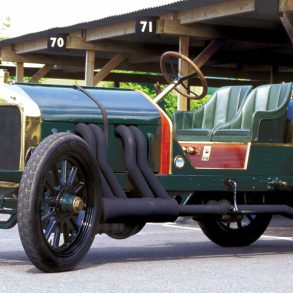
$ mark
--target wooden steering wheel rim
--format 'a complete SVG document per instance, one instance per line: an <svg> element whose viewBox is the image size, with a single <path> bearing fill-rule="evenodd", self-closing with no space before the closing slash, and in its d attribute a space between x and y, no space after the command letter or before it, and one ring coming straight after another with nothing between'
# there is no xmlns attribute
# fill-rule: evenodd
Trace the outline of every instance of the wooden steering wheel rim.
<svg viewBox="0 0 293 293"><path fill-rule="evenodd" d="M184 61L188 63L195 72L194 74L196 74L200 80L203 90L202 88L202 93L199 95L192 95L187 93L183 91L178 88L179 85L183 84L179 82L178 86L176 86L175 89L179 94L189 99L200 99L206 96L208 87L206 79L204 75L198 66L190 59L186 56L180 53L173 51L166 51L161 57L160 61L160 65L161 71L164 77L168 84L170 84L174 82L174 80L172 80L167 72L165 64L166 64L166 60L171 57L184 60Z"/></svg>

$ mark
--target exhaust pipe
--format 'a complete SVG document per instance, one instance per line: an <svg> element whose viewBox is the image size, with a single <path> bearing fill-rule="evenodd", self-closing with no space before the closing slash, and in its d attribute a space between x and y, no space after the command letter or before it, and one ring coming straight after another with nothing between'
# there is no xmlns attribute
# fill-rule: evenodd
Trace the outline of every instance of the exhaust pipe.
<svg viewBox="0 0 293 293"><path fill-rule="evenodd" d="M147 159L147 144L145 138L143 134L137 127L131 126L129 128L133 134L134 137L136 142L137 148L137 160L138 166L146 180L148 184L156 196L160 198L171 199L169 195L162 186L155 175L154 174L149 165Z"/></svg>
<svg viewBox="0 0 293 293"><path fill-rule="evenodd" d="M122 139L124 146L124 151L125 165L127 170L128 170L130 177L139 191L143 198L154 198L154 195L150 188L146 182L140 170L137 165L136 160L136 145L135 140L132 133L128 127L124 125L118 125L115 130L116 134L120 136Z"/></svg>

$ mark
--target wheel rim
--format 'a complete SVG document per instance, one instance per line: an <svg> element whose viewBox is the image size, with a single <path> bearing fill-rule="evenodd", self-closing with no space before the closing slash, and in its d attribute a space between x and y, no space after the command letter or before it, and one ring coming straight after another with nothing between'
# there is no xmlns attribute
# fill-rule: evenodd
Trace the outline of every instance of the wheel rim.
<svg viewBox="0 0 293 293"><path fill-rule="evenodd" d="M73 156L67 155L54 162L49 170L45 179L41 190L40 205L40 219L43 236L49 248L56 254L66 256L75 252L81 242L86 238L90 228L91 219L93 215L93 209L91 199L89 196L92 192L93 183L81 160Z"/></svg>
<svg viewBox="0 0 293 293"><path fill-rule="evenodd" d="M234 230L245 229L245 228L250 226L254 221L256 217L256 215L243 215L241 218L233 221L220 221L218 222L228 230Z"/></svg>

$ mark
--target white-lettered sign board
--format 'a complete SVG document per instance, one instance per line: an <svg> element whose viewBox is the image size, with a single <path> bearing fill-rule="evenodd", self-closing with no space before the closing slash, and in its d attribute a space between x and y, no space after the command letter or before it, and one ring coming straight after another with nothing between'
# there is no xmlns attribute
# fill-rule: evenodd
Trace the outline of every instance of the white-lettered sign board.
<svg viewBox="0 0 293 293"><path fill-rule="evenodd" d="M156 22L158 18L159 17L138 17L136 20L136 27L135 25L136 34L147 36L151 36L156 34Z"/></svg>
<svg viewBox="0 0 293 293"><path fill-rule="evenodd" d="M56 35L52 35L48 36L47 41L47 47L49 51L66 51L66 39L67 35L62 34L58 34Z"/></svg>

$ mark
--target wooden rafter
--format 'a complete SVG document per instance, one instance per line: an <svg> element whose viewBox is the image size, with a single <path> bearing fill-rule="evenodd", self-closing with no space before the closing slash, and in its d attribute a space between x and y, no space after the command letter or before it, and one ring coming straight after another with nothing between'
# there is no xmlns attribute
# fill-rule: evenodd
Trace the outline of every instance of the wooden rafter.
<svg viewBox="0 0 293 293"><path fill-rule="evenodd" d="M292 43L293 43L293 14L288 12L284 12L282 16L280 18L283 25Z"/></svg>
<svg viewBox="0 0 293 293"><path fill-rule="evenodd" d="M31 41L29 41L14 45L14 50L16 54L24 54L34 52L41 50L47 49L47 39L42 38L42 39Z"/></svg>
<svg viewBox="0 0 293 293"><path fill-rule="evenodd" d="M217 38L221 36L219 32L215 29L208 25L198 24L192 26L184 25L180 24L180 20L173 20L161 19L157 21L157 26L156 33L159 34L175 35L195 37L205 39L213 39Z"/></svg>
<svg viewBox="0 0 293 293"><path fill-rule="evenodd" d="M223 43L223 41L219 39L213 41L194 59L193 61L199 68L203 66L215 53L219 50Z"/></svg>
<svg viewBox="0 0 293 293"><path fill-rule="evenodd" d="M123 36L136 33L135 32L135 21L132 21L128 22L115 24L108 26L100 27L92 29L88 29L86 35L86 41L94 41L99 40L116 37L119 36Z"/></svg>
<svg viewBox="0 0 293 293"><path fill-rule="evenodd" d="M279 11L282 12L290 11L293 12L293 1L291 0L278 0L280 1L279 4Z"/></svg>
<svg viewBox="0 0 293 293"><path fill-rule="evenodd" d="M153 49L146 49L143 45L135 43L130 43L119 41L103 40L96 42L89 42L80 37L72 36L67 36L66 47L68 49L91 50L99 52L123 53L129 54L134 53L137 55L151 56L160 54L159 50Z"/></svg>
<svg viewBox="0 0 293 293"><path fill-rule="evenodd" d="M178 13L178 18L182 24L188 24L206 20L215 19L215 18L224 17L241 14L254 11L255 7L255 0L230 0L226 1L223 1L219 3L208 5L203 7L199 7L192 9L186 10Z"/></svg>
<svg viewBox="0 0 293 293"><path fill-rule="evenodd" d="M93 84L95 85L99 83L101 81L114 69L126 59L127 55L122 53L118 53L95 75Z"/></svg>
<svg viewBox="0 0 293 293"><path fill-rule="evenodd" d="M29 83L36 83L42 78L47 75L48 71L49 73L50 71L53 67L53 65L45 64L47 65L45 65L36 72L28 82Z"/></svg>
<svg viewBox="0 0 293 293"><path fill-rule="evenodd" d="M1 54L0 59L3 61L17 62L30 63L49 64L53 65L70 66L84 66L84 58L80 57L72 57L72 56L64 58L65 57L61 55L57 55L35 54L18 54L14 51L9 48L2 48L1 50Z"/></svg>

